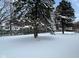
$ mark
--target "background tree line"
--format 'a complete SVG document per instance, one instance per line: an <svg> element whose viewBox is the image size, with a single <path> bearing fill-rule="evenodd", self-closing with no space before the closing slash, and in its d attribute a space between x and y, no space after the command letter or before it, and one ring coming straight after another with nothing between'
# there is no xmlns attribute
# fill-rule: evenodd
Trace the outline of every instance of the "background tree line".
<svg viewBox="0 0 79 59"><path fill-rule="evenodd" d="M46 32L46 30L51 31L53 31L53 26L55 26L51 24L53 24L53 20L55 21L56 28L58 31L59 26L59 24L62 29L62 33L64 34L64 29L69 26L70 27L72 27L73 22L73 18L75 17L74 13L74 9L72 7L70 2L66 0L62 0L59 5L55 8L53 7L56 2L53 0L18 0L12 3L13 10L11 10L11 14L9 15L10 17L9 23L10 25L10 34L12 34L12 28L11 24L18 26L25 27L23 26L29 25L33 28L31 29L34 34L35 39L38 35L38 33L41 31L38 29L42 29L41 28L45 30ZM51 15L53 15L52 13L54 13L54 14L53 19L52 18L51 20ZM54 11L52 10L57 9ZM57 23L60 22L60 24ZM65 15L65 19L64 17ZM60 17L61 16L63 17Z"/></svg>

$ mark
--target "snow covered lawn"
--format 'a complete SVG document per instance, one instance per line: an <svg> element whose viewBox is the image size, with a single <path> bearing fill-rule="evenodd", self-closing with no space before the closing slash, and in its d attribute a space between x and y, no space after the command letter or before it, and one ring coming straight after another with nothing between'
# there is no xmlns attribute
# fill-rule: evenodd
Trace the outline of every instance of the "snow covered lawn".
<svg viewBox="0 0 79 59"><path fill-rule="evenodd" d="M34 40L33 34L29 35L24 35L12 36L8 36L0 37L0 58L5 58L3 57L7 58L11 58L9 57L16 58L30 58L28 57L33 58L37 58L44 57L44 58L48 57L52 58L53 57L58 57L56 58L60 57L58 58L62 57L60 58L65 57L63 58L68 57L72 57L70 58L75 57L79 57L79 33L70 32L66 32L63 36L63 34L60 33L62 32L56 32L56 35L52 35L49 33L45 33L39 34L39 37L35 39Z"/></svg>

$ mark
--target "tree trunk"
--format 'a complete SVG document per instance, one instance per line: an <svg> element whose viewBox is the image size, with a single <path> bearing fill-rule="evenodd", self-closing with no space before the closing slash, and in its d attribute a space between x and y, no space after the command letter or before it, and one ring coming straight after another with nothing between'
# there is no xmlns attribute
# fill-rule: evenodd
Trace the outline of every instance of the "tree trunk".
<svg viewBox="0 0 79 59"><path fill-rule="evenodd" d="M64 34L64 27L65 23L64 25L64 19L62 19L61 23L62 21L62 34Z"/></svg>
<svg viewBox="0 0 79 59"><path fill-rule="evenodd" d="M38 33L36 31L34 34L34 38L37 38L38 37Z"/></svg>
<svg viewBox="0 0 79 59"><path fill-rule="evenodd" d="M34 38L37 38L38 36L38 32L37 25L35 25L34 28Z"/></svg>
<svg viewBox="0 0 79 59"><path fill-rule="evenodd" d="M12 25L10 20L10 35L12 35Z"/></svg>
<svg viewBox="0 0 79 59"><path fill-rule="evenodd" d="M0 27L0 36L4 35L3 34L3 30L1 25Z"/></svg>

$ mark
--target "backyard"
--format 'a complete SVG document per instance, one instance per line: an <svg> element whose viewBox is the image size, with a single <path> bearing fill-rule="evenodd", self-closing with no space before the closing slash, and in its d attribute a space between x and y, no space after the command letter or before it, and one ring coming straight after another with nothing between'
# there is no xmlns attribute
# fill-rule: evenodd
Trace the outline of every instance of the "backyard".
<svg viewBox="0 0 79 59"><path fill-rule="evenodd" d="M53 35L49 33L40 33L36 39L33 37L33 34L27 35L10 36L4 36L0 37L0 58L11 58L9 57L14 58L18 58L16 57L21 58L45 58L49 57L50 58L55 57L53 58L57 57L55 58L60 58L65 57L63 58L67 57L65 58L79 57L79 33L71 32L65 32L65 34L63 34L60 32L56 32L55 35Z"/></svg>

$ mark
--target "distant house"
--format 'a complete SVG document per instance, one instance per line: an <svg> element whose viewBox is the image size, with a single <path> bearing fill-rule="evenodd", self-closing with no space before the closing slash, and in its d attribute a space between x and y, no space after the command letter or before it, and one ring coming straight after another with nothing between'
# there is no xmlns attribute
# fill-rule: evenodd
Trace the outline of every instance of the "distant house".
<svg viewBox="0 0 79 59"><path fill-rule="evenodd" d="M61 18L66 19L71 19L71 18L64 16L60 15L56 15L58 16L54 16L56 17L55 20L56 29L57 31L61 31L62 29L62 27ZM66 21L64 27L65 25L65 31L73 31L73 28L74 24L75 23L71 22L66 23Z"/></svg>
<svg viewBox="0 0 79 59"><path fill-rule="evenodd" d="M79 32L79 21L77 22L75 22L74 25L73 29L77 32Z"/></svg>
<svg viewBox="0 0 79 59"><path fill-rule="evenodd" d="M6 23L2 23L1 28L2 26L2 30L10 30L10 25ZM22 27L19 26L12 25L12 30L18 30Z"/></svg>
<svg viewBox="0 0 79 59"><path fill-rule="evenodd" d="M73 31L73 29L74 23L68 23L70 24L65 24L66 26L65 27L65 31ZM62 30L62 27L61 22L57 21L56 26L57 30L60 31Z"/></svg>

